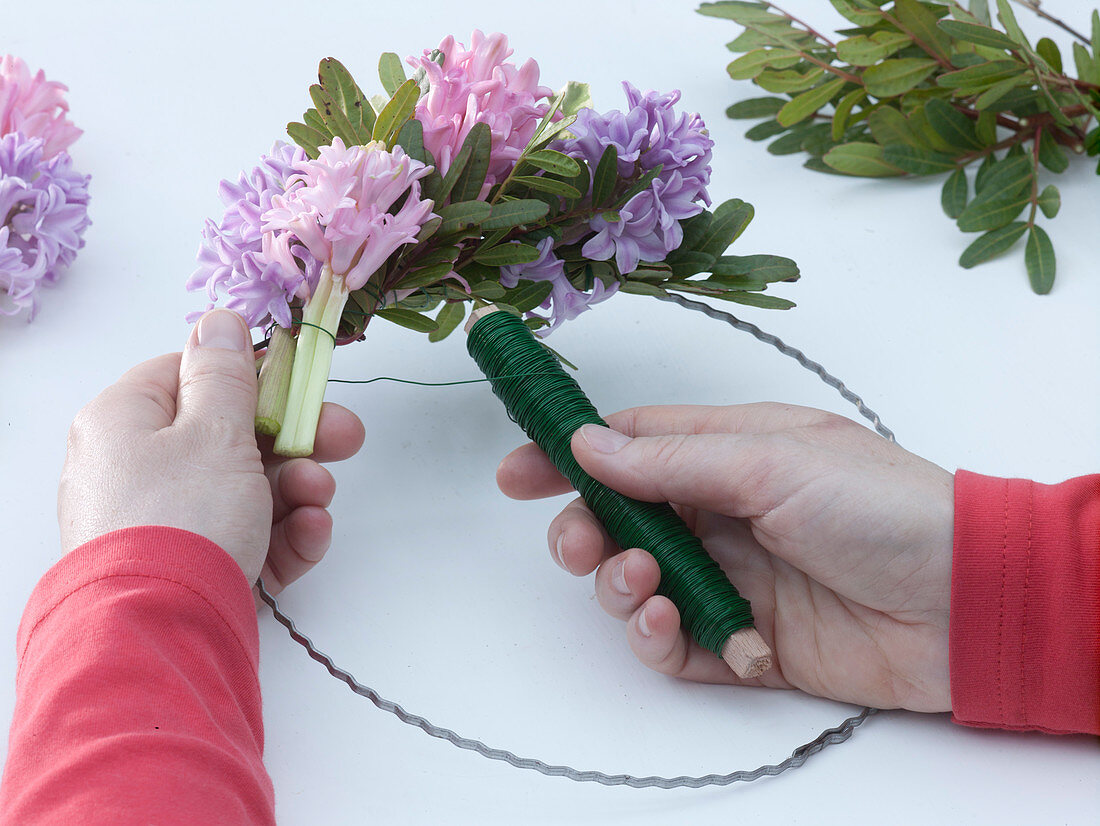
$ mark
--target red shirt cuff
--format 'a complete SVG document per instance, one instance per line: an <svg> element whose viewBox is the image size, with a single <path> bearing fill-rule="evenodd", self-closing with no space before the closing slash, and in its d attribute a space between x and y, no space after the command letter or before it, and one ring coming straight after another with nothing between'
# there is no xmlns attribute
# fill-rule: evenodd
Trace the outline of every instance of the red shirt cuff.
<svg viewBox="0 0 1100 826"><path fill-rule="evenodd" d="M955 481L956 509L949 642L953 720L966 725L1048 733L1100 733L1100 475L1081 477L1054 486L1022 480L990 478L960 470Z"/></svg>

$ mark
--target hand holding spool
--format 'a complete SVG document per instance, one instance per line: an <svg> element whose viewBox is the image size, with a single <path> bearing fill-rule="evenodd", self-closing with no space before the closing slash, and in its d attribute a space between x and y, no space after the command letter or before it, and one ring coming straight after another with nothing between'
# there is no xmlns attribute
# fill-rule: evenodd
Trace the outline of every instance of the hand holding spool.
<svg viewBox="0 0 1100 826"><path fill-rule="evenodd" d="M758 677L772 666L772 652L754 627L749 606L669 504L635 501L591 479L576 462L569 447L570 435L584 423L605 424L573 379L567 375L552 355L540 346L521 319L490 305L473 312L466 326L468 349L515 420L578 491L621 547L641 547L653 554L661 568L661 591L678 606L685 626L700 644L721 657L740 678Z"/></svg>

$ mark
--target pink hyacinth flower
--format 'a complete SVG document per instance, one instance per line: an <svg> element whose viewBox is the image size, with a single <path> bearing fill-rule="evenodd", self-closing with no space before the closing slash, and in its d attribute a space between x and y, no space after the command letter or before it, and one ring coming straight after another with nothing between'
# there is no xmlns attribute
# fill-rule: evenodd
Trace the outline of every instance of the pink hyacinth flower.
<svg viewBox="0 0 1100 826"><path fill-rule="evenodd" d="M408 57L408 63L415 68L423 68L430 84L428 93L421 98L416 107L415 117L423 124L425 146L432 154L441 173L445 175L472 127L479 122L487 123L491 133L490 165L482 195L493 185L505 177L533 135L539 121L546 113L552 90L539 85L539 67L532 58L519 67L506 60L512 53L505 35L497 33L487 36L475 29L468 50L451 36L444 39L438 49L444 57L442 65L432 60L430 50L419 57Z"/></svg>
<svg viewBox="0 0 1100 826"><path fill-rule="evenodd" d="M19 131L29 138L41 138L44 142L43 157L48 160L69 147L83 133L65 117L69 107L63 95L67 88L64 84L54 81L47 81L42 69L32 76L25 62L18 57L7 55L0 59L0 136Z"/></svg>
<svg viewBox="0 0 1100 826"><path fill-rule="evenodd" d="M410 157L399 146L388 152L381 143L373 142L364 146L345 147L341 139L334 138L332 146L321 147L318 159L303 161L293 166L299 172L288 180L288 193L272 197L272 207L262 217L264 232L291 232L314 257L330 266L334 274L342 276L349 291L360 288L399 246L414 242L422 226L432 216L433 200L420 198L420 179L431 172L432 168ZM388 211L407 189L409 195L395 215Z"/></svg>

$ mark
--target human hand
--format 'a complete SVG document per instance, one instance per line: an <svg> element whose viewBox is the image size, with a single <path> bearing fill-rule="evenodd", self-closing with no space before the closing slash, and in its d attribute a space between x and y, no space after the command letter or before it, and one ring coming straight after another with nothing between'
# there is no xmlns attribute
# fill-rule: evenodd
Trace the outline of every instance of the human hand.
<svg viewBox="0 0 1100 826"><path fill-rule="evenodd" d="M318 563L330 544L332 521L326 509L335 492L335 479L318 462L345 460L356 452L364 440L364 426L351 411L327 403L322 411L313 457L286 460L271 453L269 439L259 448L253 429L257 393L254 355L250 337L240 317L226 309L205 313L193 330L184 352L161 356L136 366L84 408L73 422L59 490L58 509L62 546L65 553L105 533L126 527L161 525L185 529L206 537L232 556L252 584L262 572L267 590L276 593Z"/></svg>
<svg viewBox="0 0 1100 826"><path fill-rule="evenodd" d="M694 642L681 628L677 607L655 592L661 575L654 558L641 549L619 550L580 498L567 506L548 528L551 553L562 567L578 576L594 571L597 600L608 613L627 621L628 642L644 665L664 673L696 681L797 688L816 695L884 708L901 707L919 711L949 711L948 624L953 526L953 476L946 471L906 451L852 421L821 411L771 403L726 407L642 407L606 417L613 431L587 424L572 436L572 451L586 473L622 493L644 501L670 501L751 604L759 631L776 653L775 667L757 680L739 680L720 659ZM496 474L501 491L514 498L530 500L572 490L538 447L530 443L507 455Z"/></svg>

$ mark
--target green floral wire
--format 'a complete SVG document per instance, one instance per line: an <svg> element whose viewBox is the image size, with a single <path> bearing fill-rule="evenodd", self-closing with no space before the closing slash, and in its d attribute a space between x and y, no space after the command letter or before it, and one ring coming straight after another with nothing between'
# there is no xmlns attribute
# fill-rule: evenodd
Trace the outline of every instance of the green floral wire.
<svg viewBox="0 0 1100 826"><path fill-rule="evenodd" d="M654 556L662 570L659 591L678 607L683 624L699 644L719 656L726 640L736 631L753 625L751 608L669 504L635 501L597 482L585 473L572 455L570 437L584 423L607 425L574 381L547 350L540 345L521 319L506 312L493 312L476 321L467 340L468 351L489 379L496 395L503 401L510 417L538 444L583 498L621 548L644 548Z"/></svg>

